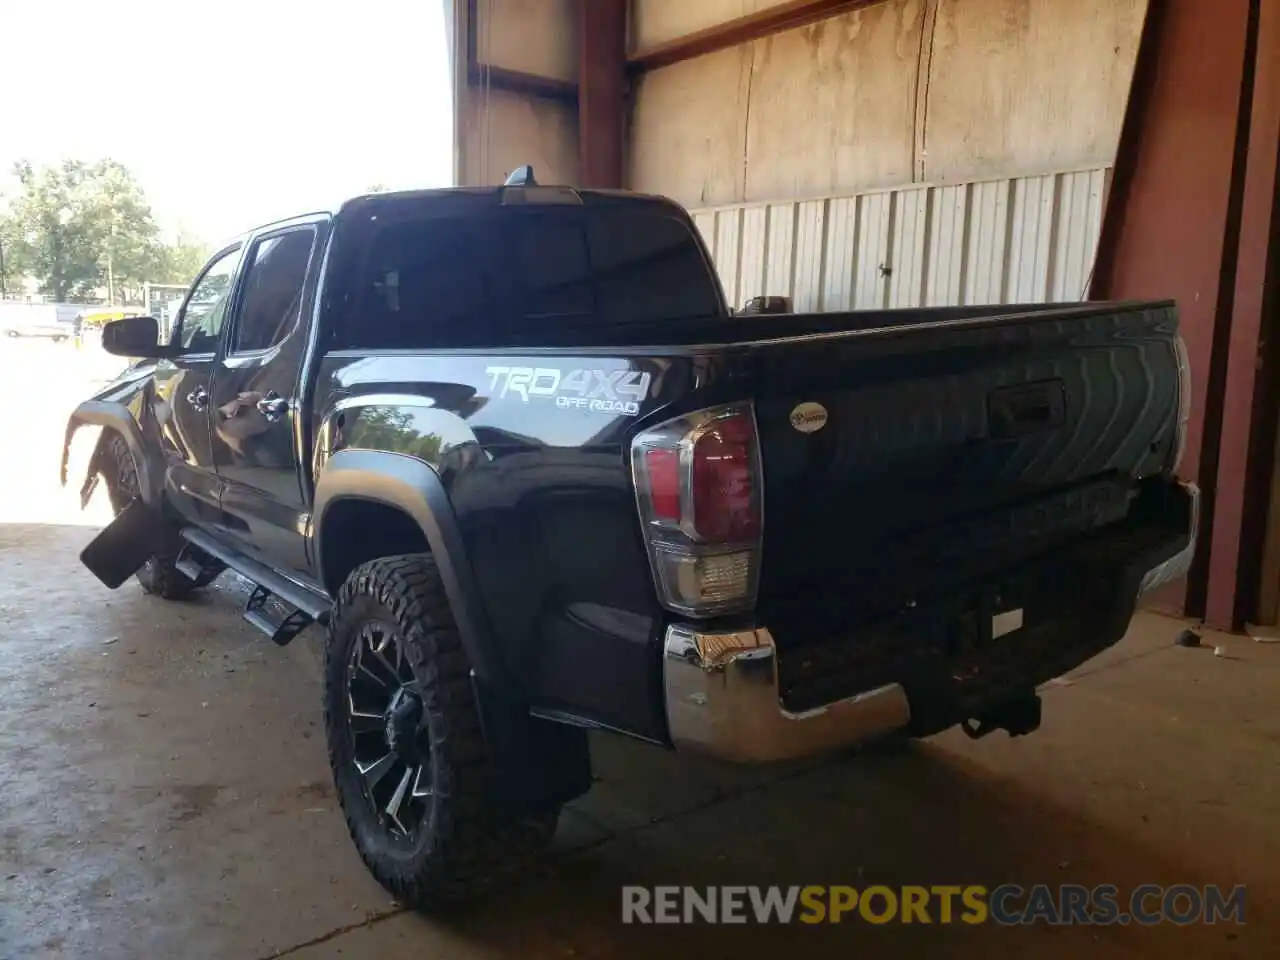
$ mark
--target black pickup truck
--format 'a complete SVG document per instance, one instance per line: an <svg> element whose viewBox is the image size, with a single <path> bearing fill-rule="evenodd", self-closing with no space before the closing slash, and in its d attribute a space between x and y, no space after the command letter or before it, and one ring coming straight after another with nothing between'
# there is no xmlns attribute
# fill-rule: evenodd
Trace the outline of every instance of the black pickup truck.
<svg viewBox="0 0 1280 960"><path fill-rule="evenodd" d="M962 722L971 734L1032 732L1041 720L1036 688L1120 640L1142 594L1185 573L1194 546L1199 494L1175 478L1187 425L1187 366L1171 302L1102 303L780 315L733 313L687 213L664 198L538 185L527 172L503 187L381 194L257 230L218 252L195 281L164 343L152 318L127 318L105 327L105 349L138 362L73 413L66 440L84 423L101 427L81 498L103 479L118 517L82 553L84 564L112 588L135 574L146 592L178 600L230 568L254 584L244 617L283 645L313 621L326 629L325 723L336 788L355 843L374 876L406 903L441 904L517 870L551 837L561 805L590 788L587 729L611 730L673 749L739 762L791 759L895 734L926 736Z"/></svg>

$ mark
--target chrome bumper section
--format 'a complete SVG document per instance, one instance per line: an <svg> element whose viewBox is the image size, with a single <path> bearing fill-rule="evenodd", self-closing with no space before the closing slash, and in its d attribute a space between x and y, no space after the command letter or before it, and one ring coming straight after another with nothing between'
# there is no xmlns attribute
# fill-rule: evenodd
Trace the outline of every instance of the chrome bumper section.
<svg viewBox="0 0 1280 960"><path fill-rule="evenodd" d="M1187 546L1172 557L1147 571L1141 582L1138 593L1139 600L1156 589L1178 580L1188 574L1196 551L1201 512L1201 494L1197 485L1184 482L1179 484L1190 500L1191 521L1190 526L1190 538Z"/></svg>
<svg viewBox="0 0 1280 960"><path fill-rule="evenodd" d="M777 656L773 639L767 629L706 634L686 625L669 626L665 640L664 681L669 729L675 748L738 763L778 761L821 753L885 735L906 726L910 719L906 693L899 684L886 685L803 713L788 713L780 704L777 680Z"/></svg>

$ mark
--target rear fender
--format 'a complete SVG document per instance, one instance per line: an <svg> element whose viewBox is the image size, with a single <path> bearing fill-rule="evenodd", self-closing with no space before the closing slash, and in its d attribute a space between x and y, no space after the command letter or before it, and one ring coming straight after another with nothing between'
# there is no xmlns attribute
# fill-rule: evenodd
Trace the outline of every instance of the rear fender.
<svg viewBox="0 0 1280 960"><path fill-rule="evenodd" d="M414 519L423 533L440 573L465 653L473 669L473 681L486 741L498 774L493 788L503 804L519 812L552 808L585 793L591 786L591 766L585 730L530 715L523 686L512 676L494 640L447 492L435 471L422 460L402 454L379 451L345 449L330 456L317 478L312 542L320 578L328 585L321 532L327 509L344 500L357 499L389 505Z"/></svg>
<svg viewBox="0 0 1280 960"><path fill-rule="evenodd" d="M407 455L381 451L347 449L332 454L316 481L313 542L317 567L324 582L328 583L321 537L326 512L334 503L353 498L392 506L411 517L419 525L439 569L466 654L479 680L502 689L508 686L479 597L463 541L446 491L436 472L423 461Z"/></svg>

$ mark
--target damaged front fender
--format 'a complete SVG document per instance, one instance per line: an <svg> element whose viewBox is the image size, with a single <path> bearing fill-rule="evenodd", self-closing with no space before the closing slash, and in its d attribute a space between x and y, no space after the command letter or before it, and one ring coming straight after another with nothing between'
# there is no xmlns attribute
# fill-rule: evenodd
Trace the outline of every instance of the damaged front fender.
<svg viewBox="0 0 1280 960"><path fill-rule="evenodd" d="M148 455L142 431L130 408L122 403L100 400L91 400L80 404L70 416L66 430L60 468L60 480L63 487L67 485L73 438L81 426L97 426L103 428L88 462L80 493L82 507L86 506L95 489L101 465L100 460L105 450L109 431L113 431L121 437L132 454L137 473L140 497L148 507L159 508L161 501L161 478Z"/></svg>
<svg viewBox="0 0 1280 960"><path fill-rule="evenodd" d="M79 496L81 510L86 509L101 479L101 463L100 458L103 450L107 448L107 440L108 436L105 431L100 431L94 444L92 453L88 461ZM64 451L63 487L66 483L66 468L67 455ZM70 440L68 440L66 449L70 450Z"/></svg>

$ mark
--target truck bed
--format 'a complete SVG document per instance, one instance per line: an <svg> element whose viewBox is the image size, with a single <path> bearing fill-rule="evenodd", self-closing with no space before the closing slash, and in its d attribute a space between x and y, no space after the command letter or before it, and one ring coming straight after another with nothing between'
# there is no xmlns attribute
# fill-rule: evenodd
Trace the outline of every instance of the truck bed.
<svg viewBox="0 0 1280 960"><path fill-rule="evenodd" d="M753 349L764 343L799 338L856 334L869 339L938 329L949 330L977 327L1003 326L1045 317L1061 319L1104 312L1174 308L1172 301L1103 303L1011 304L755 315L673 317L659 321L602 324L591 318L555 318L555 323L532 323L508 336L506 346L564 349L596 349L613 347L629 351L662 351L672 348Z"/></svg>
<svg viewBox="0 0 1280 960"><path fill-rule="evenodd" d="M320 363L315 435L326 453L350 446L398 450L430 461L447 487L495 634L509 644L513 670L530 679L532 700L661 740L654 643L668 615L656 605L629 466L631 438L656 423L711 405L753 400L763 468L763 544L757 612L774 623L868 622L912 599L946 591L952 583L1025 562L1125 520L1141 479L1166 470L1175 454L1179 385L1175 310L1168 302L726 318L665 326L665 343L651 346L658 330L619 327L571 336L561 326L522 345L435 350L331 352ZM609 378L644 395L602 411L578 395ZM828 412L822 429L801 433L790 421L796 406L815 403Z"/></svg>

